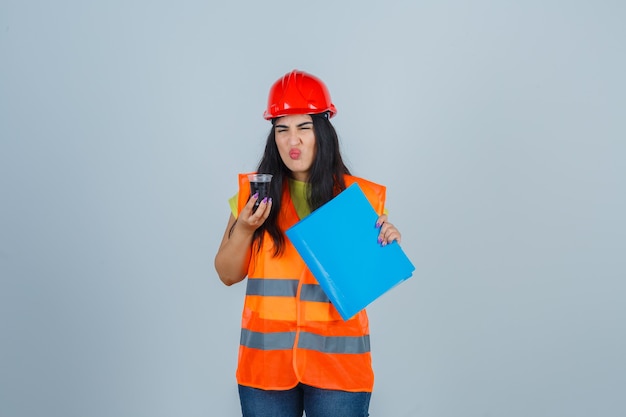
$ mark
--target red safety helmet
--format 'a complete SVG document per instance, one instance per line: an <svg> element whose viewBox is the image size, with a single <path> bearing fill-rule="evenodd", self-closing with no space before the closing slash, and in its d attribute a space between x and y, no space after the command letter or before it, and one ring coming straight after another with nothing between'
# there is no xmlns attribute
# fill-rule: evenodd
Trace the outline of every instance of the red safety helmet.
<svg viewBox="0 0 626 417"><path fill-rule="evenodd" d="M264 113L264 118L268 120L286 115L299 114L314 114L328 112L331 118L338 112L331 101L330 94L325 84L318 78L303 71L293 70L276 81L272 86L269 93L267 108Z"/></svg>

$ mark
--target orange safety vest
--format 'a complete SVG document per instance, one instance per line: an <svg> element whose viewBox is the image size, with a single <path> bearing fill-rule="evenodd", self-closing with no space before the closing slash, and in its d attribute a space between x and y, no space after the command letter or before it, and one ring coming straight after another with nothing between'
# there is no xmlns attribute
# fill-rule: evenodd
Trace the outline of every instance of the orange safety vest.
<svg viewBox="0 0 626 417"><path fill-rule="evenodd" d="M269 390L284 390L294 388L299 382L319 388L359 392L372 392L374 379L371 361L368 318L364 309L345 322L330 301L288 238L285 241L285 250L281 256L273 258L274 246L271 237L266 233L259 253L253 251L248 270L247 288L243 311L238 366L236 374L238 383L245 386ZM363 179L345 175L346 186L357 182L377 212L383 213L386 188ZM288 184L285 180L278 226L284 231L299 221L296 211L290 196ZM250 194L247 174L239 174L238 213L244 207Z"/></svg>

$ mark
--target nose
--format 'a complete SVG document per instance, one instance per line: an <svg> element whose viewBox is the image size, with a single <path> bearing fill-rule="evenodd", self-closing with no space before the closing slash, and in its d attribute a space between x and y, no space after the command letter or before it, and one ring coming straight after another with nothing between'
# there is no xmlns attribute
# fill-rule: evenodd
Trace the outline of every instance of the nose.
<svg viewBox="0 0 626 417"><path fill-rule="evenodd" d="M288 141L290 145L296 145L301 143L301 139L300 137L297 129L290 129L289 132L289 136Z"/></svg>

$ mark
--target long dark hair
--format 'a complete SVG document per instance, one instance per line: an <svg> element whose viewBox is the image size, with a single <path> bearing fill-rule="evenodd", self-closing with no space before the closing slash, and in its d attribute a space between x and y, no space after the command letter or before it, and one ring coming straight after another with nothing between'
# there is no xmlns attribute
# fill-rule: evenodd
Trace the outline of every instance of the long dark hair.
<svg viewBox="0 0 626 417"><path fill-rule="evenodd" d="M338 136L326 113L311 115L313 123L315 137L316 155L309 173L307 201L312 211L320 207L346 188L343 175L350 173L343 161L340 151ZM255 231L253 237L253 246L259 251L265 234L266 230L274 243L274 256L278 256L284 251L285 238L284 231L278 226L278 219L282 203L281 199L283 188L288 186L287 182L292 173L281 160L275 139L275 130L273 125L267 139L264 153L257 168L257 172L273 174L270 190L270 196L272 200L272 209L269 216L262 226Z"/></svg>

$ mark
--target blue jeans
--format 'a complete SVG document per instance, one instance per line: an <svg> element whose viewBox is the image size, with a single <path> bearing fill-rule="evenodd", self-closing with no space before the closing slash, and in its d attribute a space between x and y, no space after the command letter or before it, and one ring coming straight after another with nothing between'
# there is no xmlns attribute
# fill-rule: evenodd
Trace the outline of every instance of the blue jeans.
<svg viewBox="0 0 626 417"><path fill-rule="evenodd" d="M302 384L298 384L294 389L277 391L257 389L239 385L239 393L243 417L302 417L304 410L307 417L367 417L371 395L371 392L350 392L334 390L321 389Z"/></svg>

